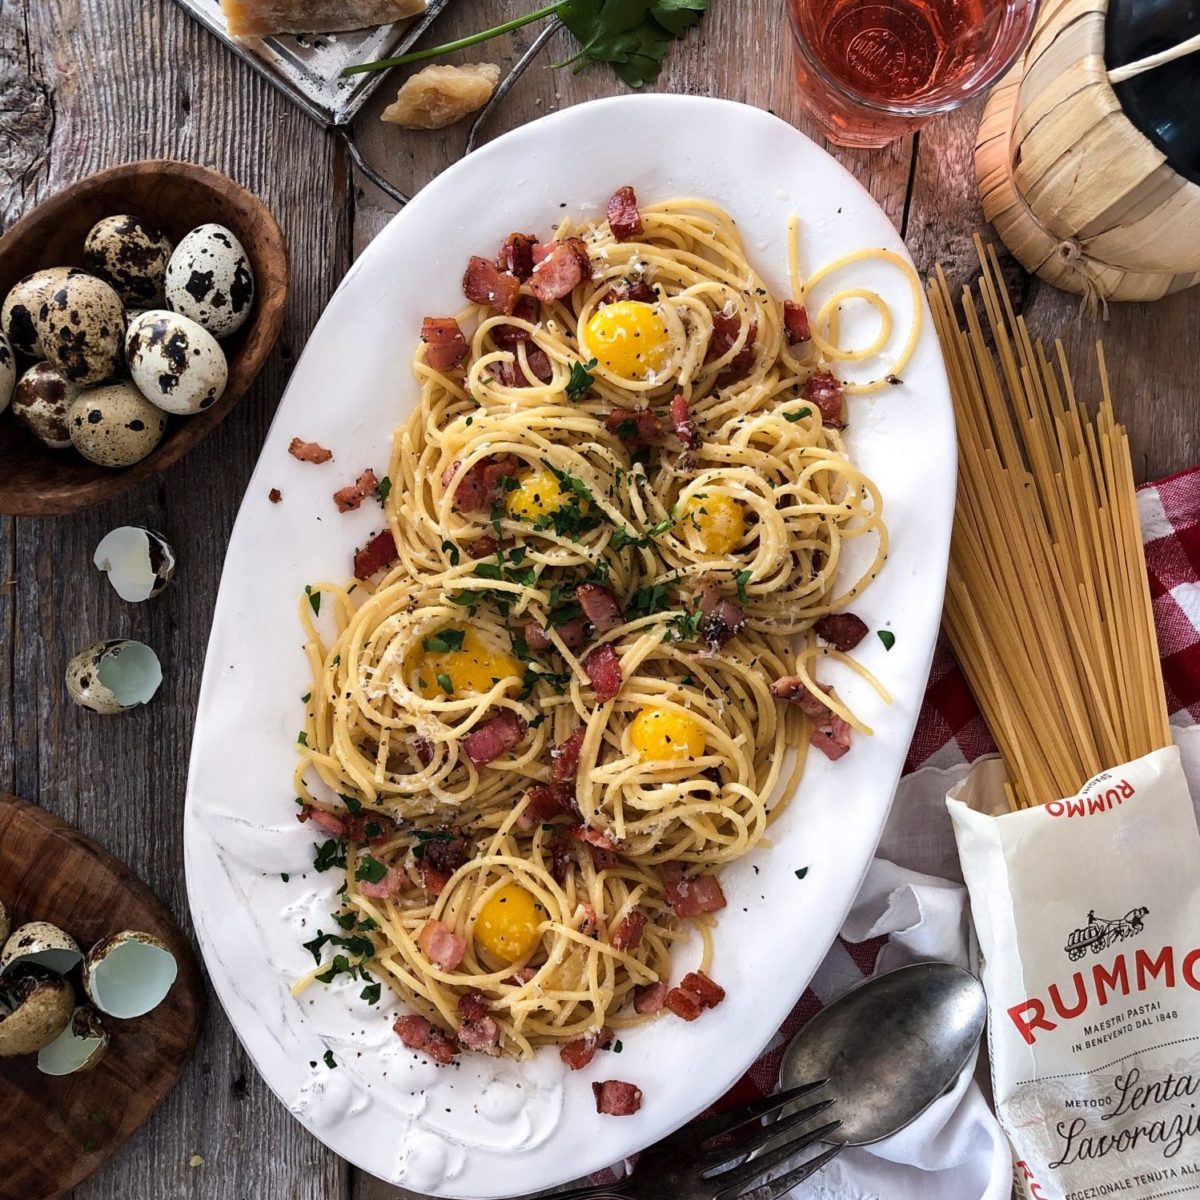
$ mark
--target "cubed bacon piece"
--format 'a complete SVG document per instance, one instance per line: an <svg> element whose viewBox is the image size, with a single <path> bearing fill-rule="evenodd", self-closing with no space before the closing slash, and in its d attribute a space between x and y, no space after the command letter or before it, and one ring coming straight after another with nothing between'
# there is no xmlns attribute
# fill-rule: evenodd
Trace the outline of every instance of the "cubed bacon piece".
<svg viewBox="0 0 1200 1200"><path fill-rule="evenodd" d="M521 342L529 341L531 335L528 329L512 324L494 326L490 331L493 342L499 349L512 350ZM537 322L539 311L538 303L533 297L521 296L514 309L512 316L533 324Z"/></svg>
<svg viewBox="0 0 1200 1200"><path fill-rule="evenodd" d="M586 728L581 726L574 731L565 741L555 746L550 753L552 764L552 777L556 782L573 781L576 777L581 751L586 734Z"/></svg>
<svg viewBox="0 0 1200 1200"><path fill-rule="evenodd" d="M666 1008L682 1019L690 1022L696 1020L702 1011L702 1005L699 999L695 994L680 987L676 987L667 992L664 1003Z"/></svg>
<svg viewBox="0 0 1200 1200"><path fill-rule="evenodd" d="M701 591L700 602L701 619L699 630L709 647L714 653L726 644L744 628L747 619L744 609L723 595L718 581L710 578L705 581Z"/></svg>
<svg viewBox="0 0 1200 1200"><path fill-rule="evenodd" d="M449 883L452 876L452 872L438 870L428 863L421 861L416 864L415 871L421 887L431 895L439 896Z"/></svg>
<svg viewBox="0 0 1200 1200"><path fill-rule="evenodd" d="M688 451L700 450L703 440L698 428L691 418L688 402L684 395L676 394L669 404L670 417L675 434Z"/></svg>
<svg viewBox="0 0 1200 1200"><path fill-rule="evenodd" d="M689 918L717 911L725 907L727 902L716 875L702 875L692 879L678 877L666 879L665 891L676 915L682 918Z"/></svg>
<svg viewBox="0 0 1200 1200"><path fill-rule="evenodd" d="M634 449L651 443L663 434L662 423L650 408L627 409L623 408L614 408L605 418L606 428L617 436L627 446Z"/></svg>
<svg viewBox="0 0 1200 1200"><path fill-rule="evenodd" d="M271 488L268 494L268 498L272 504L277 504L281 502L282 498L282 492L277 488Z"/></svg>
<svg viewBox="0 0 1200 1200"><path fill-rule="evenodd" d="M604 1115L623 1116L632 1115L640 1109L643 1095L641 1089L630 1083L614 1080L599 1082L593 1082L592 1087L598 1113Z"/></svg>
<svg viewBox="0 0 1200 1200"><path fill-rule="evenodd" d="M332 459L332 452L315 442L307 442L294 437L289 444L288 453L298 460L318 464L322 464Z"/></svg>
<svg viewBox="0 0 1200 1200"><path fill-rule="evenodd" d="M589 1065L598 1049L605 1048L611 1043L613 1036L612 1031L606 1028L590 1031L582 1037L571 1041L560 1047L560 1059L573 1070L579 1070Z"/></svg>
<svg viewBox="0 0 1200 1200"><path fill-rule="evenodd" d="M406 1015L398 1017L393 1027L406 1047L425 1054L438 1064L446 1065L453 1062L459 1051L459 1045L453 1036L436 1027L426 1018L414 1015Z"/></svg>
<svg viewBox="0 0 1200 1200"><path fill-rule="evenodd" d="M464 550L471 559L478 560L489 558L499 550L499 543L496 538L490 535L482 535L464 546Z"/></svg>
<svg viewBox="0 0 1200 1200"><path fill-rule="evenodd" d="M511 388L524 388L535 386L530 380L518 359L510 362L497 363L493 368L497 381L503 386ZM526 358L529 372L538 381L546 383L553 378L553 369L548 355L539 347L533 346L528 349Z"/></svg>
<svg viewBox="0 0 1200 1200"><path fill-rule="evenodd" d="M548 822L565 815L577 815L574 783L559 782L547 784L536 784L527 791L526 796L527 804L518 821L518 825L525 829L531 829L539 823Z"/></svg>
<svg viewBox="0 0 1200 1200"><path fill-rule="evenodd" d="M560 639L569 651L578 651L585 645L587 638L587 628L585 619L581 616L573 618L554 627Z"/></svg>
<svg viewBox="0 0 1200 1200"><path fill-rule="evenodd" d="M408 880L407 874L402 867L391 867L381 879L376 882L361 881L361 890L364 896L376 899L385 899L399 894Z"/></svg>
<svg viewBox="0 0 1200 1200"><path fill-rule="evenodd" d="M621 186L609 200L606 207L606 215L612 232L617 241L624 242L640 236L644 233L644 227L638 205L635 190L630 186Z"/></svg>
<svg viewBox="0 0 1200 1200"><path fill-rule="evenodd" d="M533 980L538 973L537 968L528 966L520 969L501 981L512 986L524 986Z"/></svg>
<svg viewBox="0 0 1200 1200"><path fill-rule="evenodd" d="M578 586L576 590L576 597L587 619L597 633L603 634L624 623L624 616L617 596L610 588L597 584L586 583Z"/></svg>
<svg viewBox="0 0 1200 1200"><path fill-rule="evenodd" d="M726 315L722 310L713 314L713 332L706 355L706 360L710 361L727 355L736 343L741 331L741 323L736 315ZM740 373L749 368L753 361L758 329L757 322L751 322L747 330L745 340L741 348L722 369L726 373Z"/></svg>
<svg viewBox="0 0 1200 1200"><path fill-rule="evenodd" d="M854 648L861 642L868 632L867 624L853 613L846 612L826 615L816 622L814 627L817 634L838 651L846 652Z"/></svg>
<svg viewBox="0 0 1200 1200"><path fill-rule="evenodd" d="M784 676L772 682L769 687L773 696L797 705L808 717L819 718L828 714L828 707L819 697L809 690L804 680L798 676ZM830 689L826 686L818 684L827 693Z"/></svg>
<svg viewBox="0 0 1200 1200"><path fill-rule="evenodd" d="M435 370L446 371L458 366L468 354L468 344L457 321L453 317L439 318L426 316L423 321L421 339L426 345L426 363Z"/></svg>
<svg viewBox="0 0 1200 1200"><path fill-rule="evenodd" d="M461 462L456 461L443 473L442 482L444 488L454 486L454 506L459 512L470 513L488 509L503 496L503 480L514 475L520 466L512 455L489 455L479 460L460 475Z"/></svg>
<svg viewBox="0 0 1200 1200"><path fill-rule="evenodd" d="M452 971L461 963L466 951L466 938L455 932L439 920L430 920L422 928L418 940L422 952L430 962L447 972Z"/></svg>
<svg viewBox="0 0 1200 1200"><path fill-rule="evenodd" d="M543 626L536 619L532 618L524 624L523 633L527 646L534 651L542 652L552 649L554 645Z"/></svg>
<svg viewBox="0 0 1200 1200"><path fill-rule="evenodd" d="M500 251L497 261L497 267L503 272L507 272L521 281L527 280L533 269L533 249L537 242L537 236L513 232L507 238Z"/></svg>
<svg viewBox="0 0 1200 1200"><path fill-rule="evenodd" d="M381 844L395 837L398 827L396 821L385 814L364 811L357 813L348 813L343 819L345 835L351 841L373 845Z"/></svg>
<svg viewBox="0 0 1200 1200"><path fill-rule="evenodd" d="M624 682L620 660L615 650L611 644L606 643L591 650L582 661L583 668L594 688L597 701L603 704L618 695Z"/></svg>
<svg viewBox="0 0 1200 1200"><path fill-rule="evenodd" d="M495 312L509 315L513 313L520 291L520 281L513 275L499 271L495 265L482 257L475 256L470 259L463 281L463 290L469 300L476 304L490 306Z"/></svg>
<svg viewBox="0 0 1200 1200"><path fill-rule="evenodd" d="M621 847L604 831L584 826L575 826L570 831L571 838L586 845L593 860L593 864L598 871L614 869L620 864L617 852Z"/></svg>
<svg viewBox="0 0 1200 1200"><path fill-rule="evenodd" d="M434 756L434 747L432 742L428 739L418 735L412 739L411 746L419 762L426 767L432 763Z"/></svg>
<svg viewBox="0 0 1200 1200"><path fill-rule="evenodd" d="M501 1038L500 1028L491 1016L482 993L475 989L468 989L458 998L457 1013L460 1023L458 1038L462 1045L477 1051L492 1054L497 1052Z"/></svg>
<svg viewBox="0 0 1200 1200"><path fill-rule="evenodd" d="M363 547L356 552L354 558L354 573L356 578L364 581L398 561L398 553L393 534L389 528L376 535Z"/></svg>
<svg viewBox="0 0 1200 1200"><path fill-rule="evenodd" d="M336 491L333 497L339 512L343 513L359 509L364 500L378 493L379 482L373 470L369 468L360 474L355 483Z"/></svg>
<svg viewBox="0 0 1200 1200"><path fill-rule="evenodd" d="M681 980L680 987L696 996L704 1009L714 1008L724 1000L726 993L722 987L702 972L690 972Z"/></svg>
<svg viewBox="0 0 1200 1200"><path fill-rule="evenodd" d="M812 336L808 314L805 306L790 300L784 300L784 323L786 336L789 343L794 345L809 341Z"/></svg>
<svg viewBox="0 0 1200 1200"><path fill-rule="evenodd" d="M804 398L816 406L820 412L824 423L834 428L841 428L844 424L844 402L840 383L828 369L810 374L803 387Z"/></svg>
<svg viewBox="0 0 1200 1200"><path fill-rule="evenodd" d="M486 766L519 744L525 735L527 724L519 715L510 709L502 709L499 713L475 729L462 740L462 750L476 767Z"/></svg>
<svg viewBox="0 0 1200 1200"><path fill-rule="evenodd" d="M636 988L634 994L634 1007L636 1012L643 1015L649 1015L660 1011L664 1006L668 990L667 985L661 981Z"/></svg>
<svg viewBox="0 0 1200 1200"><path fill-rule="evenodd" d="M837 761L851 749L851 728L844 718L835 713L829 713L827 722L818 724L810 736L810 745L819 750L831 761Z"/></svg>
<svg viewBox="0 0 1200 1200"><path fill-rule="evenodd" d="M297 815L297 820L302 823L311 821L322 830L336 837L345 836L345 823L341 817L318 807L306 804Z"/></svg>
<svg viewBox="0 0 1200 1200"><path fill-rule="evenodd" d="M567 297L575 287L591 278L592 270L586 245L582 239L573 237L553 243L536 264L527 284L534 296L544 302L550 302Z"/></svg>
<svg viewBox="0 0 1200 1200"><path fill-rule="evenodd" d="M642 940L647 922L647 915L640 910L634 909L623 919L612 934L610 940L612 947L618 950L632 950L637 948Z"/></svg>
<svg viewBox="0 0 1200 1200"><path fill-rule="evenodd" d="M607 304L626 301L635 301L652 304L658 300L658 295L652 286L644 279L640 278L627 278L623 279L609 288L602 299L601 304Z"/></svg>
<svg viewBox="0 0 1200 1200"><path fill-rule="evenodd" d="M422 861L434 869L451 874L465 864L471 856L472 850L470 842L455 831L439 831L439 835L430 838L423 842L420 856Z"/></svg>

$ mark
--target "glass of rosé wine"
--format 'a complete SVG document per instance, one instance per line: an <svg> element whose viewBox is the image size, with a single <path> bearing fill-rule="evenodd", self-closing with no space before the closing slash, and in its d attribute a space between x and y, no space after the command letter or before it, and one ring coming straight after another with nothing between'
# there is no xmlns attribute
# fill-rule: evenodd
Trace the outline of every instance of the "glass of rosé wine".
<svg viewBox="0 0 1200 1200"><path fill-rule="evenodd" d="M1030 36L1039 0L787 0L795 41L796 75L803 103L824 134L831 141L847 147L879 147L960 106L990 87L1014 62Z"/></svg>

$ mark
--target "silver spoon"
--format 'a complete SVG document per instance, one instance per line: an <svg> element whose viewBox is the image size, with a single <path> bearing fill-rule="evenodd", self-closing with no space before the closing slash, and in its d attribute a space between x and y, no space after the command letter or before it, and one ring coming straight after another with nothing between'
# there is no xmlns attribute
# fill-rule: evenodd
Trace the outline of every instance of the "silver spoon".
<svg viewBox="0 0 1200 1200"><path fill-rule="evenodd" d="M981 983L967 971L947 963L928 962L904 967L868 981L817 1014L800 1032L785 1051L780 1070L780 1089L787 1089L807 1081L826 1080L822 1089L804 1097L805 1106L827 1097L835 1101L824 1117L842 1122L822 1140L836 1148L823 1162L829 1162L842 1148L878 1142L911 1124L952 1085L972 1055L983 1032L987 1006ZM766 1154L775 1143L769 1143L751 1157Z"/></svg>

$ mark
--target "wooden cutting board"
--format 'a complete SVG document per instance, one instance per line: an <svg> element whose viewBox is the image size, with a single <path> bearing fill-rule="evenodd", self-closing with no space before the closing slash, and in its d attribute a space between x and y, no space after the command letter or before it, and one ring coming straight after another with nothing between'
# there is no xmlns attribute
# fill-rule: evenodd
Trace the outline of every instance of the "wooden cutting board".
<svg viewBox="0 0 1200 1200"><path fill-rule="evenodd" d="M47 1200L68 1191L97 1170L145 1121L174 1085L197 1040L204 1008L203 986L196 959L172 915L130 870L77 830L36 806L0 792L0 894L14 927L29 920L47 920L71 933L85 951L105 935L128 929L151 932L168 945L178 960L179 975L166 1000L151 1014L131 1022L102 1017L110 1036L109 1049L95 1069L53 1079L38 1072L35 1057L0 1060L0 1200Z"/></svg>

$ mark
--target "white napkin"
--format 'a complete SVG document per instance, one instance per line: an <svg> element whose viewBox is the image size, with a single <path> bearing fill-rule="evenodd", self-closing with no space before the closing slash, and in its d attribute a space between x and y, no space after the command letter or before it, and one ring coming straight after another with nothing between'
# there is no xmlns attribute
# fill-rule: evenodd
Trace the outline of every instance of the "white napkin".
<svg viewBox="0 0 1200 1200"><path fill-rule="evenodd" d="M966 893L945 801L947 791L968 774L969 764L946 769L924 768L902 779L878 852L840 935L853 943L886 934L891 939L878 955L877 975L914 961L940 959L978 971ZM846 1150L826 1168L791 1192L791 1200L1009 1200L1014 1189L1009 1146L985 1096L987 1081L986 1060L965 1070L954 1087L904 1132L870 1147ZM863 979L841 945L836 944L810 985L825 1006ZM1173 729L1195 804L1200 796L1200 725Z"/></svg>

